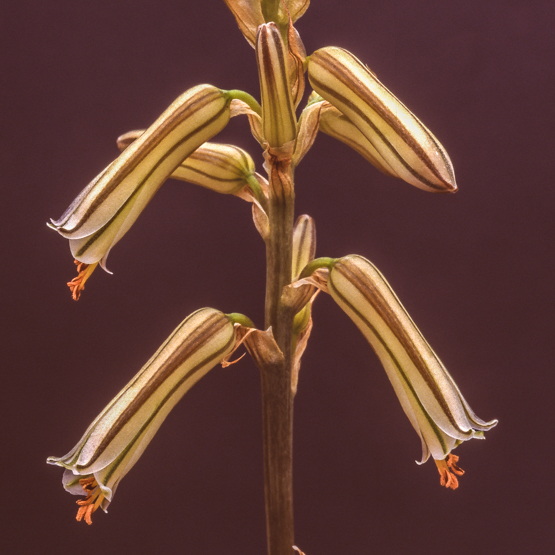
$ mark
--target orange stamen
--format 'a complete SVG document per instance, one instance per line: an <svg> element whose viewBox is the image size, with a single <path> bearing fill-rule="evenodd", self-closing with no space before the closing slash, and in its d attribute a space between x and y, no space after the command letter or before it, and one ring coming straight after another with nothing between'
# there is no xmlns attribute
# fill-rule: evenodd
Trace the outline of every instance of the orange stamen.
<svg viewBox="0 0 555 555"><path fill-rule="evenodd" d="M95 478L93 476L79 480L80 484L87 495L86 499L81 499L76 501L79 507L76 517L77 521L85 520L88 525L92 525L92 513L96 511L104 499L104 496Z"/></svg>
<svg viewBox="0 0 555 555"><path fill-rule="evenodd" d="M451 454L447 457L447 464L450 470L455 474L460 476L464 475L465 471L459 467L456 463L458 462L459 458L458 456Z"/></svg>
<svg viewBox="0 0 555 555"><path fill-rule="evenodd" d="M455 455L450 454L443 460L435 460L440 476L440 481L441 485L454 490L458 488L459 484L456 475L461 476L465 473L457 464L459 457Z"/></svg>
<svg viewBox="0 0 555 555"><path fill-rule="evenodd" d="M90 264L92 265L86 264L75 259L74 262L77 266L78 275L67 284L71 291L73 300L77 301L80 297L81 291L83 291L85 283L90 276L94 270L98 263Z"/></svg>

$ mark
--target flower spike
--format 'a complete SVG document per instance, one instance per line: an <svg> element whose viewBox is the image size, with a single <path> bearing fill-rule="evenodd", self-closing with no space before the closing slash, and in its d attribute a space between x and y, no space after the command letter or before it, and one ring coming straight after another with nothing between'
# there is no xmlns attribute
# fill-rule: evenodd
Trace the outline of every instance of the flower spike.
<svg viewBox="0 0 555 555"><path fill-rule="evenodd" d="M230 118L230 99L227 93L210 85L201 85L191 89L178 98L158 119L113 162L84 189L59 220L53 221L51 226L70 241L70 247L74 258L87 264L99 263L103 268L110 250L128 230L162 184L182 162L186 158L208 139L223 129Z"/></svg>
<svg viewBox="0 0 555 555"><path fill-rule="evenodd" d="M456 465L457 459L449 457L452 450L462 442L474 438L484 439L483 433L496 425L498 420L485 422L476 416L463 397L455 383L437 356L426 341L380 272L367 260L360 256L350 255L335 261L329 273L328 290L332 297L354 322L372 346L382 363L406 414L422 441L422 463L428 459L430 454L438 462L443 481L457 479L444 473L463 474Z"/></svg>
<svg viewBox="0 0 555 555"><path fill-rule="evenodd" d="M353 55L345 50L335 47L325 47L314 52L308 59L308 74L310 82L315 91L347 117L363 134L372 144L379 154L400 178L422 189L435 192L453 192L457 189L452 164L444 148L426 127L385 87L370 70Z"/></svg>
<svg viewBox="0 0 555 555"><path fill-rule="evenodd" d="M62 457L50 457L46 462L66 468L63 478L64 489L73 494L88 496L83 500L78 501L80 508L76 519L91 523L91 515L99 506L106 510L120 481L137 461L172 408L195 383L229 354L236 346L236 326L240 315L226 315L209 307L197 311L184 320L134 378L126 385L93 422L79 442L68 454ZM249 322L244 316L241 323Z"/></svg>

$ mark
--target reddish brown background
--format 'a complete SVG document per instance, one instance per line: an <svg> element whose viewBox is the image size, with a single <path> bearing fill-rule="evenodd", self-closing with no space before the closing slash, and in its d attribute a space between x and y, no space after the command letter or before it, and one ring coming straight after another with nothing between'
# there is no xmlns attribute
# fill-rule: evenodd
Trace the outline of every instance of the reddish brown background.
<svg viewBox="0 0 555 555"><path fill-rule="evenodd" d="M382 270L479 415L501 420L485 442L471 441L458 449L466 473L457 492L442 490L433 461L418 468L419 444L368 344L329 298L319 298L315 310L315 330L304 361L295 411L295 485L296 543L309 555L350 554L548 554L553 552L553 410L554 376L553 127L553 3L548 1L470 0L459 2L398 0L390 2L316 0L298 25L308 51L330 44L354 51L434 132L452 155L460 188L458 195L432 196L384 176L345 147L322 135L297 172L298 213L309 212L318 224L318 255L364 254ZM181 91L202 82L259 93L254 55L222 1L149 0L137 1L48 2L24 0L4 6L0 27L2 106L1 140L3 253L2 507L0 540L4 553L173 553L261 555L265 549L259 386L257 372L248 359L228 369L214 369L177 407L139 462L122 483L108 515L97 513L92 527L74 522L75 498L61 490L61 469L45 466L46 456L67 453L94 417L186 315L203 305L247 313L261 325L264 284L264 250L244 202L173 181L165 186L109 258L113 277L96 270L80 303L72 302L65 285L74 270L66 241L44 226L49 217L58 217L83 186L117 155L115 137L131 129L148 126ZM234 120L221 138L248 148L261 168L261 155L244 122Z"/></svg>

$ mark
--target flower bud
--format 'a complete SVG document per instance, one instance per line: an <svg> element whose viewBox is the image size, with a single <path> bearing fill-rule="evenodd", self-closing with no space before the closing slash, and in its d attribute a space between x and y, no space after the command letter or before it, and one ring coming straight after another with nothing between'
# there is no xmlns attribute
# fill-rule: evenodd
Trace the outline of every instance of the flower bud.
<svg viewBox="0 0 555 555"><path fill-rule="evenodd" d="M288 74L287 53L277 25L273 23L269 23L260 26L257 34L256 53L261 89L263 135L270 147L280 147L295 140L297 127L294 105L291 92L291 87Z"/></svg>
<svg viewBox="0 0 555 555"><path fill-rule="evenodd" d="M404 180L424 190L439 192L453 192L457 189L452 164L444 148L432 134L388 89L384 87L372 72L354 56L345 50L335 47L325 47L312 54L308 61L308 74L310 82L316 92L346 116L370 142L394 173Z"/></svg>
<svg viewBox="0 0 555 555"><path fill-rule="evenodd" d="M255 47L257 28L263 23L273 21L278 22L285 25L290 17L292 24L296 21L305 13L309 6L310 0L269 0L230 0L224 0L226 4L234 16L241 31L251 46ZM265 15L273 15L274 19L267 19ZM273 6L268 6L268 4L273 4Z"/></svg>
<svg viewBox="0 0 555 555"><path fill-rule="evenodd" d="M250 155L242 149L233 145L208 142L199 147L174 170L170 178L189 182L223 194L233 194L245 186L255 176L255 165ZM144 132L139 130L126 133L118 138L118 145L123 150Z"/></svg>

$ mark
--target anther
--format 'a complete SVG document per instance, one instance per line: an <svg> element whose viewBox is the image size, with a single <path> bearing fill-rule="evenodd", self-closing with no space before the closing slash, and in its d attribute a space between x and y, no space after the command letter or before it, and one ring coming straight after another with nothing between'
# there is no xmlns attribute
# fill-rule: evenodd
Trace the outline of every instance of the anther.
<svg viewBox="0 0 555 555"><path fill-rule="evenodd" d="M440 476L440 484L446 488L457 489L459 485L456 475L461 476L465 473L457 464L459 457L455 455L450 454L443 460L435 460Z"/></svg>
<svg viewBox="0 0 555 555"><path fill-rule="evenodd" d="M91 265L75 260L74 262L77 266L78 275L67 284L71 291L73 300L77 301L80 297L80 295L84 288L85 283L90 276L94 270L98 263L91 264Z"/></svg>

